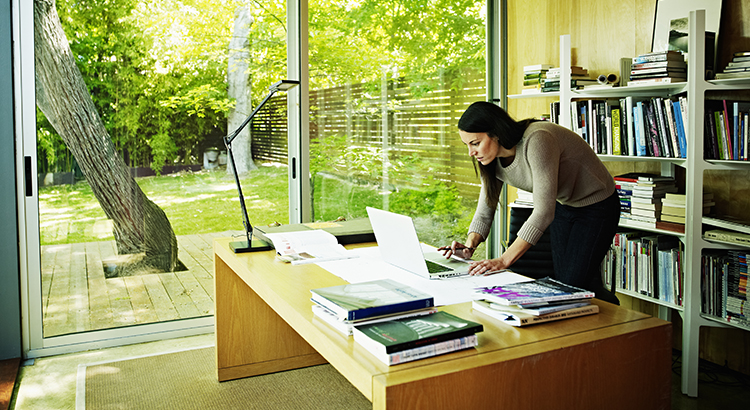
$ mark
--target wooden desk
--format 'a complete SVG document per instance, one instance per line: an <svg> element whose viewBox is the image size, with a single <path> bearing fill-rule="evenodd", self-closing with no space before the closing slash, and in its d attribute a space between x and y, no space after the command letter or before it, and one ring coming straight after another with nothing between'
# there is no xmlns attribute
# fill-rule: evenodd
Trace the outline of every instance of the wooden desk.
<svg viewBox="0 0 750 410"><path fill-rule="evenodd" d="M530 409L670 409L671 389L671 323L596 300L600 314L521 328L507 326L472 310L470 303L447 306L442 309L464 318L485 324L477 348L393 366L384 365L356 343L315 318L311 310L310 289L345 284L342 279L313 264L293 266L276 261L272 251L235 255L228 247L229 239L215 240L216 344L217 377L222 381L327 363L332 365L372 402L374 409L483 409L487 408Z"/></svg>

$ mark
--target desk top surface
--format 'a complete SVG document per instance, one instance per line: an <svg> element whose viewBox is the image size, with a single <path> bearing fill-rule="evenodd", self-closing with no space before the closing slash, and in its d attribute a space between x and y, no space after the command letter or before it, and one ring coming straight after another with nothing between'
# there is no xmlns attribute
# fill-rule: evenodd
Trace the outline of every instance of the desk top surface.
<svg viewBox="0 0 750 410"><path fill-rule="evenodd" d="M439 375L488 364L540 354L569 346L575 346L658 326L671 326L668 322L637 312L594 299L600 310L598 314L519 328L504 324L473 310L469 302L439 308L466 319L482 323L485 330L478 334L479 344L477 348L392 366L385 365L348 337L333 329L315 317L312 310L310 289L346 284L344 280L313 264L298 265L294 266L277 260L273 251L239 254L235 254L228 248L229 238L214 240L215 256L220 258L280 316L327 360L351 381L362 391L372 388L372 378L379 377L387 384L397 384L424 378L426 374ZM361 244L353 246L370 246L373 244Z"/></svg>

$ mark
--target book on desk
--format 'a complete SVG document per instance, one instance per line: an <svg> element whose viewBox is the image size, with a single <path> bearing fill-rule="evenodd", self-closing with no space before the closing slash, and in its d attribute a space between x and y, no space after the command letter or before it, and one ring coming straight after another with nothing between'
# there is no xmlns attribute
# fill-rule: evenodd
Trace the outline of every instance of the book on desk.
<svg viewBox="0 0 750 410"><path fill-rule="evenodd" d="M599 307L590 303L595 293L577 287L571 286L547 277L531 281L512 283L507 285L479 288L474 292L472 306L475 310L507 324L514 326L522 326L599 313Z"/></svg>
<svg viewBox="0 0 750 410"><path fill-rule="evenodd" d="M474 347L478 344L476 333L483 332L483 324L463 319L446 312L439 312L424 316L398 319L377 323L355 326L353 330L354 340L385 364L392 365L398 364Z"/></svg>
<svg viewBox="0 0 750 410"><path fill-rule="evenodd" d="M496 286L477 288L473 296L475 300L486 300L500 304L507 305L520 305L541 304L566 300L572 300L590 298L595 296L593 292L566 284L546 276L545 278Z"/></svg>
<svg viewBox="0 0 750 410"><path fill-rule="evenodd" d="M391 279L378 280L313 289L311 291L311 299L314 303L323 307L332 313L340 320L351 321L396 314L418 309L434 307L434 300L433 296L409 286L403 284Z"/></svg>

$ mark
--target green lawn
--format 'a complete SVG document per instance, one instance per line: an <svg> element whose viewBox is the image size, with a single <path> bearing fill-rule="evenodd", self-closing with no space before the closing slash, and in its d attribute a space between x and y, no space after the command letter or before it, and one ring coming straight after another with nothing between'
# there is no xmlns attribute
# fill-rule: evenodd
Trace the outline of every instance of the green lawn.
<svg viewBox="0 0 750 410"><path fill-rule="evenodd" d="M241 213L236 185L232 176L221 170L138 178L137 182L148 197L165 211L176 235L218 232L243 229ZM42 245L73 243L114 239L110 224L86 181L75 184L40 188L40 233ZM275 222L286 223L288 219L288 197L286 168L265 166L241 178L243 192L251 224L266 225Z"/></svg>
<svg viewBox="0 0 750 410"><path fill-rule="evenodd" d="M330 221L342 217L349 219L366 216L365 206L383 208L388 207L396 212L410 214L414 219L420 239L427 243L442 245L454 240L464 240L476 200L468 200L448 191L452 206L439 208L434 205L441 203L438 190L419 192L404 190L386 193L380 192L376 186L350 183L342 179L329 176L319 176L314 179L314 221ZM137 182L148 197L164 210L177 236L195 234L243 230L241 211L234 178L223 170L214 170L138 178ZM112 225L104 214L87 182L82 181L75 184L40 188L40 236L42 245L64 244L113 240ZM289 219L288 205L287 168L278 166L261 166L258 170L247 173L241 180L250 221L253 225L262 226L276 222L287 223Z"/></svg>

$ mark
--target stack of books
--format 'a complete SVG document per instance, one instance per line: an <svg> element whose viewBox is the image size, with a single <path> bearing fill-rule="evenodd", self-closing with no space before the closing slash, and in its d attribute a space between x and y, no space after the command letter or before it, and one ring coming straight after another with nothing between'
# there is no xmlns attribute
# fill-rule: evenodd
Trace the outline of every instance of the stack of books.
<svg viewBox="0 0 750 410"><path fill-rule="evenodd" d="M482 313L511 326L522 326L599 313L599 306L590 303L595 293L580 288L568 285L548 277L541 279L496 286L479 288L474 291L472 304L474 309Z"/></svg>
<svg viewBox="0 0 750 410"><path fill-rule="evenodd" d="M686 219L686 195L669 192L665 194L662 208L661 223L657 223L657 228L684 233L684 227ZM703 204L702 215L706 215L711 212L711 207L715 204L712 193L703 193Z"/></svg>
<svg viewBox="0 0 750 410"><path fill-rule="evenodd" d="M628 86L645 84L683 82L687 79L687 67L683 53L676 50L666 51L654 52L640 55L632 59L630 75L630 81L627 82Z"/></svg>
<svg viewBox="0 0 750 410"><path fill-rule="evenodd" d="M437 312L432 296L411 287L389 279L377 280L322 288L312 289L313 312L316 317L345 335L352 335L354 326L358 325L388 321L394 319L429 315Z"/></svg>
<svg viewBox="0 0 750 410"><path fill-rule="evenodd" d="M661 220L662 208L662 200L667 193L674 193L678 191L673 177L642 173L630 173L614 177L621 204L621 219L633 225L649 228L657 228L657 222Z"/></svg>
<svg viewBox="0 0 750 410"><path fill-rule="evenodd" d="M746 78L750 77L750 51L743 52L738 52L734 53L732 61L728 63L724 71L715 75L715 79L742 78Z"/></svg>
<svg viewBox="0 0 750 410"><path fill-rule="evenodd" d="M524 73L522 94L535 93L541 92L542 87L547 77L547 71L553 67L549 64L536 64L534 65L523 66Z"/></svg>
<svg viewBox="0 0 750 410"><path fill-rule="evenodd" d="M520 207L529 207L533 208L533 195L531 192L520 189L516 189L517 194L517 198L514 200L513 205Z"/></svg>
<svg viewBox="0 0 750 410"><path fill-rule="evenodd" d="M571 89L580 89L587 85L591 85L598 84L597 80L590 77L587 69L579 66L571 66ZM560 84L561 70L559 66L551 69L547 72L547 77L542 87L542 92L551 92L560 90Z"/></svg>
<svg viewBox="0 0 750 410"><path fill-rule="evenodd" d="M420 317L396 319L382 322L355 326L353 333L354 339L359 345L366 349L386 365L393 365L461 350L477 346L478 340L476 333L483 332L483 325L477 322L469 321L443 311Z"/></svg>

